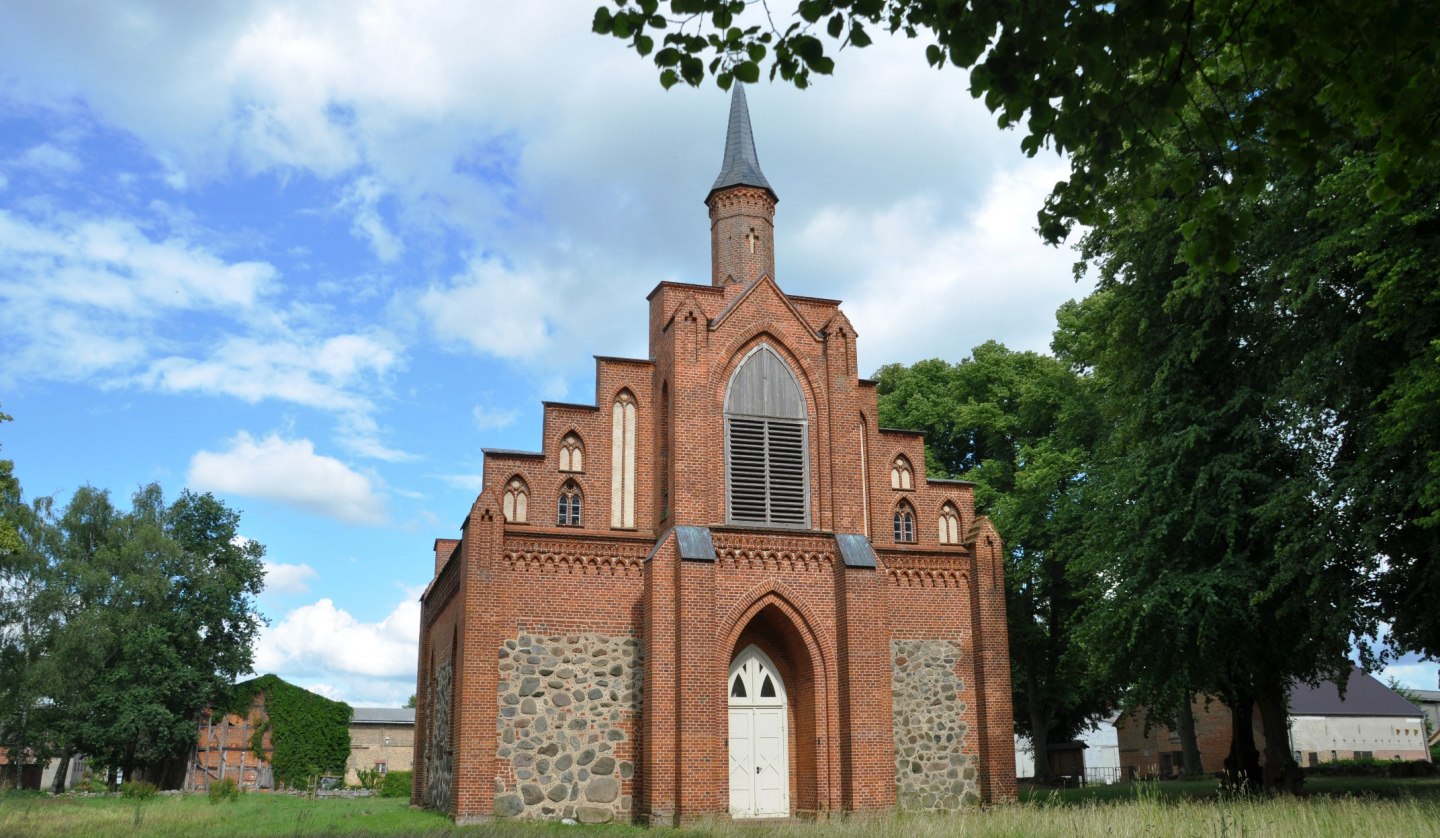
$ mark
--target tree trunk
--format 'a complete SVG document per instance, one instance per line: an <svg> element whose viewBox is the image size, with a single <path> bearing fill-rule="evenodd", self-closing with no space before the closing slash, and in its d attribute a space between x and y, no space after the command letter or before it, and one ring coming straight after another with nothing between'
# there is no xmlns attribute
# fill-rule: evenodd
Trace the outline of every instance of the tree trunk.
<svg viewBox="0 0 1440 838"><path fill-rule="evenodd" d="M1030 710L1031 726L1031 740L1034 752L1035 778L1037 783L1048 783L1053 779L1049 762L1049 736L1050 720L1049 715L1045 713L1032 702Z"/></svg>
<svg viewBox="0 0 1440 838"><path fill-rule="evenodd" d="M65 791L65 783L73 753L72 749L67 746L62 751L51 789L52 793L58 795Z"/></svg>
<svg viewBox="0 0 1440 838"><path fill-rule="evenodd" d="M1182 751L1183 773L1187 775L1200 775L1204 772L1195 731L1195 722L1192 704L1193 695L1187 692L1182 696L1177 725Z"/></svg>
<svg viewBox="0 0 1440 838"><path fill-rule="evenodd" d="M1232 739L1230 752L1224 761L1227 780L1230 786L1235 789L1257 790L1261 787L1262 777L1258 751L1254 742L1253 723L1254 701L1250 697L1230 699L1229 703L1232 717Z"/></svg>
<svg viewBox="0 0 1440 838"><path fill-rule="evenodd" d="M1261 690L1256 699L1266 743L1264 766L1264 784L1267 790L1298 794L1301 786L1301 773L1291 754L1287 708L1286 691L1281 686L1267 686Z"/></svg>

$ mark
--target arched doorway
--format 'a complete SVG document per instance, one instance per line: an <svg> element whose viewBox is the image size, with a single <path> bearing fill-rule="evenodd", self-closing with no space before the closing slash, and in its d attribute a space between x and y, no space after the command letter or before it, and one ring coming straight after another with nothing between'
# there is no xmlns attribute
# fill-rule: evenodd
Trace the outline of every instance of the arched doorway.
<svg viewBox="0 0 1440 838"><path fill-rule="evenodd" d="M756 646L750 645L736 656L729 673L729 771L730 811L734 818L789 816L789 776L786 690L778 670L770 658Z"/></svg>

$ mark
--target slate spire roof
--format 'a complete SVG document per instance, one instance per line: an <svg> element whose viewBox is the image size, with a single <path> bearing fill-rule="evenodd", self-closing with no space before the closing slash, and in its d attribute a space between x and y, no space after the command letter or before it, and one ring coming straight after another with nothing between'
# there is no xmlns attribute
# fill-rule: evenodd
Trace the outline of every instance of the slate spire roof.
<svg viewBox="0 0 1440 838"><path fill-rule="evenodd" d="M709 193L713 195L715 191L729 187L742 185L763 188L778 202L777 196L761 171L755 147L745 92L743 83L736 81L732 89L732 98L723 160L721 170Z"/></svg>

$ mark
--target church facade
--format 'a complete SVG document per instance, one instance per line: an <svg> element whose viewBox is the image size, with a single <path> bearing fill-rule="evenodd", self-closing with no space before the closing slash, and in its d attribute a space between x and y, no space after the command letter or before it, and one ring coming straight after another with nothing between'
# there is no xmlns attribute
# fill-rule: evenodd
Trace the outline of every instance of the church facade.
<svg viewBox="0 0 1440 838"><path fill-rule="evenodd" d="M878 427L876 385L857 376L856 333L836 300L786 295L774 281L773 220L778 198L759 168L743 88L735 85L721 173L707 196L712 236L711 284L660 283L650 294L648 359L596 357L596 404L544 403L542 451L485 450L484 487L464 518L459 538L435 540L435 576L422 597L413 802L450 813L458 821L539 818L672 824L700 816L824 818L850 812L954 809L974 802L1012 800L1016 789L1001 542L990 521L976 516L970 483L926 478L922 435Z"/></svg>

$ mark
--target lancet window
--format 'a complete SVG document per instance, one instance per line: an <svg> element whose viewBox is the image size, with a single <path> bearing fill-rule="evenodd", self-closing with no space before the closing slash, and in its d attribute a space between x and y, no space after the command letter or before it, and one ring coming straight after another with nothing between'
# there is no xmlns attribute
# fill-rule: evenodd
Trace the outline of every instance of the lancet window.
<svg viewBox="0 0 1440 838"><path fill-rule="evenodd" d="M557 499L557 525L562 526L576 527L581 526L582 514L582 493L577 483L573 480L568 480L562 487Z"/></svg>
<svg viewBox="0 0 1440 838"><path fill-rule="evenodd" d="M909 490L913 488L912 468L907 458L902 455L896 458L892 464L891 479L892 488L899 490Z"/></svg>
<svg viewBox="0 0 1440 838"><path fill-rule="evenodd" d="M952 503L946 502L941 508L938 520L939 544L959 544L959 512Z"/></svg>
<svg viewBox="0 0 1440 838"><path fill-rule="evenodd" d="M559 456L559 470L563 472L583 472L583 444L576 433L568 433L561 440Z"/></svg>
<svg viewBox="0 0 1440 838"><path fill-rule="evenodd" d="M633 528L635 524L635 457L636 435L636 399L629 390L621 390L612 407L612 445L611 526L617 528Z"/></svg>
<svg viewBox="0 0 1440 838"><path fill-rule="evenodd" d="M915 513L908 503L903 502L895 508L893 519L894 525L894 540L898 543L915 543Z"/></svg>
<svg viewBox="0 0 1440 838"><path fill-rule="evenodd" d="M524 480L518 476L512 478L507 485L502 498L502 510L506 521L514 523L526 523L528 511L528 487Z"/></svg>

